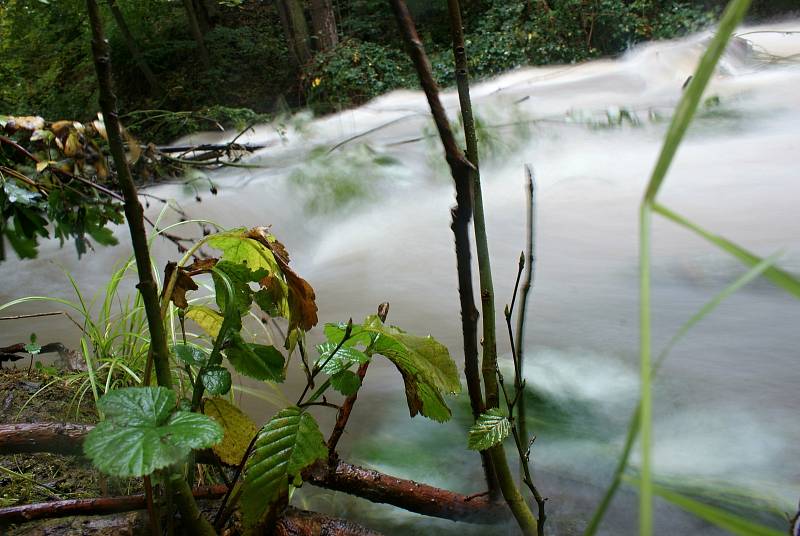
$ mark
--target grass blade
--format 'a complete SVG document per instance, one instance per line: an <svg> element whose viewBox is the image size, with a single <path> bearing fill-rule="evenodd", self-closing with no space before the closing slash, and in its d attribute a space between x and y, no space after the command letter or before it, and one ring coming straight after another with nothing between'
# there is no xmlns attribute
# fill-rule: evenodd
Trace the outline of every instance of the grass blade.
<svg viewBox="0 0 800 536"><path fill-rule="evenodd" d="M777 252L769 257L762 260L716 295L688 320L680 328L661 352L656 361L651 374L651 380L655 377L661 365L677 342L693 327L701 320L710 314L722 302L750 282L771 268L780 256L782 252ZM631 451L640 428L640 415L641 405L638 404L631 418L623 448L614 471L612 482L594 513L585 531L583 536L591 536L595 535L620 485L624 471L627 466Z"/></svg>
<svg viewBox="0 0 800 536"><path fill-rule="evenodd" d="M671 503L725 530L740 536L785 536L785 532L751 522L726 511L697 501L659 486L654 486L654 491L657 495Z"/></svg>
<svg viewBox="0 0 800 536"><path fill-rule="evenodd" d="M724 238L714 234L702 228L660 204L654 202L653 211L678 224L692 231L738 259L745 264L751 266L758 264L761 259L757 256ZM771 267L762 274L773 283L800 299L800 280L791 274L779 268Z"/></svg>
<svg viewBox="0 0 800 536"><path fill-rule="evenodd" d="M640 412L642 461L639 512L639 526L640 536L651 536L653 531L652 503L653 497L651 468L652 436L652 397L650 381L651 373L651 319L650 302L651 224L653 204L679 146L695 113L704 91L733 32L744 16L750 4L750 0L731 0L723 13L717 32L703 55L697 68L676 109L642 201L640 213L640 264L639 269L640 291L640 349L641 393Z"/></svg>

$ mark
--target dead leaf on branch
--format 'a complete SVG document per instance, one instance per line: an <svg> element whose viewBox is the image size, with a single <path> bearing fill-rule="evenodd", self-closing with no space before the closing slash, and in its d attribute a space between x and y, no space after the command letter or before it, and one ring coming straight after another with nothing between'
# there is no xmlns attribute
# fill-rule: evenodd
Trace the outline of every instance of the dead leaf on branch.
<svg viewBox="0 0 800 536"><path fill-rule="evenodd" d="M179 309L184 309L188 307L188 303L186 299L186 292L194 290L198 290L198 286L183 267L178 268L178 274L171 294L170 299ZM168 262L165 268L165 281L169 281L172 277L173 273L178 265L174 262Z"/></svg>

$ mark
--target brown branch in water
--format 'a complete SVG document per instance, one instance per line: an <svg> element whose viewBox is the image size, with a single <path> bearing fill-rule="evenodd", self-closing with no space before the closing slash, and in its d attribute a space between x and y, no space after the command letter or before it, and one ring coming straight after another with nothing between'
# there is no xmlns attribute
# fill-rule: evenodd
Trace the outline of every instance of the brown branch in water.
<svg viewBox="0 0 800 536"><path fill-rule="evenodd" d="M465 521L473 523L492 524L504 521L508 518L508 511L505 504L490 501L487 496L468 496L414 481L395 477L337 460L335 464L318 463L303 472L303 479L309 484L358 496L374 502L388 504L424 515L457 521Z"/></svg>
<svg viewBox="0 0 800 536"><path fill-rule="evenodd" d="M141 510L146 508L146 499L145 494L135 494L137 495L83 499L75 499L23 505L4 508L0 508L0 527L42 519L80 515L95 515L125 512L133 510ZM227 490L227 486L221 485L198 488L192 490L193 496L199 499L213 499L221 497Z"/></svg>
<svg viewBox="0 0 800 536"><path fill-rule="evenodd" d="M479 523L498 523L507 518L508 510L504 504L490 501L485 492L468 496L420 483L388 475L341 461L331 465L321 462L304 472L304 478L308 483L323 488L345 492L375 502L389 504L414 512L441 518ZM0 455L42 452L70 455L82 455L82 441L94 425L52 423L21 423L17 424L0 424ZM197 463L220 463L212 451L200 451L196 453Z"/></svg>

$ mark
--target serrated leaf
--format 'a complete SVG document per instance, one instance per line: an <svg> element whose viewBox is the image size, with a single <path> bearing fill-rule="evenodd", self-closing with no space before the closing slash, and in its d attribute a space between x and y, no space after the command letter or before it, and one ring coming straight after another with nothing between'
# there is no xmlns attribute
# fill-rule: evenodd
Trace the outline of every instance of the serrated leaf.
<svg viewBox="0 0 800 536"><path fill-rule="evenodd" d="M202 383L208 393L213 396L218 395L223 395L229 392L232 384L230 372L225 368L221 366L212 366L202 372L201 377Z"/></svg>
<svg viewBox="0 0 800 536"><path fill-rule="evenodd" d="M284 356L273 346L260 345L245 342L237 332L231 335L230 347L225 350L227 358L238 372L254 379L280 382L284 381Z"/></svg>
<svg viewBox="0 0 800 536"><path fill-rule="evenodd" d="M207 244L211 247L222 251L222 259L237 264L241 264L253 271L264 270L271 274L282 273L271 250L258 242L246 236L247 229L240 228L218 234L208 240Z"/></svg>
<svg viewBox="0 0 800 536"><path fill-rule="evenodd" d="M198 367L204 365L208 357L207 352L197 346L186 344L176 344L171 347L173 352L180 360L189 365Z"/></svg>
<svg viewBox="0 0 800 536"><path fill-rule="evenodd" d="M511 433L511 426L509 421L503 414L499 408L493 408L480 415L477 420L470 429L468 435L468 448L472 450L482 451L500 444Z"/></svg>
<svg viewBox="0 0 800 536"><path fill-rule="evenodd" d="M239 465L252 439L256 435L258 428L252 420L237 407L226 400L221 398L205 399L203 409L204 414L214 419L224 429L224 436L222 441L211 448L223 463L230 465Z"/></svg>
<svg viewBox="0 0 800 536"><path fill-rule="evenodd" d="M338 347L338 343L328 342L316 346L320 355L316 362L316 366L323 366L322 371L329 375L333 375L339 372L347 369L355 363L365 363L370 359L367 355L355 348L342 345L331 358L331 353Z"/></svg>
<svg viewBox="0 0 800 536"><path fill-rule="evenodd" d="M331 386L337 391L346 396L350 396L358 391L361 385L361 378L355 373L348 370L343 370L331 376Z"/></svg>
<svg viewBox="0 0 800 536"><path fill-rule="evenodd" d="M227 275L232 288L234 300L240 316L246 314L249 310L253 300L253 291L250 287L249 282L256 282L267 274L263 269L255 273L243 264L236 264L229 261L221 261L216 264L212 277L216 291L215 296L216 301L221 310L225 311L227 300L227 293L220 277L216 271L220 271Z"/></svg>
<svg viewBox="0 0 800 536"><path fill-rule="evenodd" d="M312 416L296 407L290 407L279 412L261 429L252 454L246 463L240 503L244 523L247 528L256 526L272 504L287 490L290 483L299 479L301 471L318 460L328 457L322 434Z"/></svg>
<svg viewBox="0 0 800 536"><path fill-rule="evenodd" d="M351 329L350 337L344 342L343 347L351 347L359 345L368 346L372 341L373 334L366 331L359 325L353 325ZM343 322L337 324L329 323L324 326L324 333L329 342L333 343L334 347L339 344L344 336L347 327L347 323Z"/></svg>
<svg viewBox="0 0 800 536"><path fill-rule="evenodd" d="M374 315L367 318L362 326L364 330L378 335L372 346L372 352L385 356L394 363L403 376L408 406L412 417L419 413L436 421L445 422L451 417L451 412L443 398L444 393L459 393L461 388L457 367L446 348L431 337L419 337L408 334L397 328L384 326L380 319Z"/></svg>
<svg viewBox="0 0 800 536"><path fill-rule="evenodd" d="M110 392L98 401L98 407L106 418L90 432L84 442L84 452L102 472L123 477L147 475L158 469L180 462L194 449L209 447L222 439L222 428L209 417L185 411L175 411L176 397L172 390L161 387L121 388Z"/></svg>
<svg viewBox="0 0 800 536"><path fill-rule="evenodd" d="M186 309L186 317L196 322L211 338L216 338L222 325L223 319L222 315L218 312L206 306L191 306Z"/></svg>

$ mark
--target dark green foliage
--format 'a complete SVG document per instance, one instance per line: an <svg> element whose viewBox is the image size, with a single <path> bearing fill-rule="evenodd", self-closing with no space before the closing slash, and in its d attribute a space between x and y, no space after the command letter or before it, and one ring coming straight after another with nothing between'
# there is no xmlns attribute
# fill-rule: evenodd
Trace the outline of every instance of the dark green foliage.
<svg viewBox="0 0 800 536"><path fill-rule="evenodd" d="M316 56L305 77L305 84L307 88L307 102L315 112L322 113L336 111L342 108L365 102L387 91L401 87L409 87L416 82L411 63L400 48L352 39L343 40L334 50Z"/></svg>

